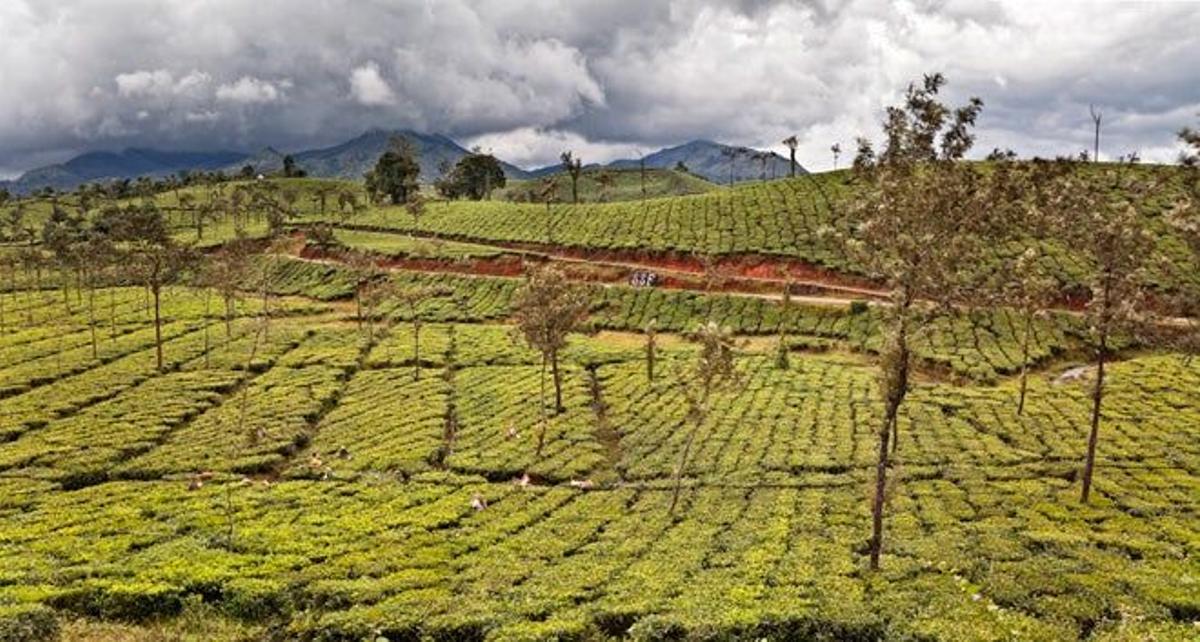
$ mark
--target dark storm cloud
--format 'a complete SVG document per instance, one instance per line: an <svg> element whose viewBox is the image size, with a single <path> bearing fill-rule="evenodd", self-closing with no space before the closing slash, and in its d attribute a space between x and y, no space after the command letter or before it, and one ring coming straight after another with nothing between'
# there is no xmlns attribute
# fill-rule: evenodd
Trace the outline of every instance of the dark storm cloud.
<svg viewBox="0 0 1200 642"><path fill-rule="evenodd" d="M981 123L980 148L1011 147L1025 154L1073 153L1089 145L1087 105L1098 104L1105 114L1105 150L1110 156L1136 150L1152 160L1174 157L1172 132L1200 113L1200 6L1194 3L901 2L646 0L595 2L564 0L7 0L0 5L0 172L7 173L81 150L139 145L188 148L292 148L331 143L376 126L442 131L527 164L550 161L567 145L595 160L698 137L767 146L794 132L802 139L801 160L825 168L831 142L847 147L855 134L875 131L882 106L894 101L905 84L925 71L942 70L950 77L952 98L981 95L987 104Z"/></svg>

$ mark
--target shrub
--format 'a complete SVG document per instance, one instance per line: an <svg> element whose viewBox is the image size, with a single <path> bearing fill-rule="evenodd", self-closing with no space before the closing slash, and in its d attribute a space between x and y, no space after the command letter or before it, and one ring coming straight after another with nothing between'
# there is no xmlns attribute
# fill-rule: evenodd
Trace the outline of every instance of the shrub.
<svg viewBox="0 0 1200 642"><path fill-rule="evenodd" d="M58 621L53 610L42 605L30 604L0 606L0 642L42 642L59 639L59 626Z"/></svg>

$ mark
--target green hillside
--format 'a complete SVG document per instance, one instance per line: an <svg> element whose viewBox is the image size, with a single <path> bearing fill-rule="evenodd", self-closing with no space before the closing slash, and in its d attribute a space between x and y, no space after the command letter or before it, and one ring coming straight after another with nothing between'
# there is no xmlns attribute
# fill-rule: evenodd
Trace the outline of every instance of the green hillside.
<svg viewBox="0 0 1200 642"><path fill-rule="evenodd" d="M644 197L655 198L704 193L720 189L717 185L695 175L670 169L645 169L645 192L642 191L642 172L638 169L598 169L592 168L583 170L578 183L579 198L582 202L596 203L640 200ZM495 191L493 200L522 201L541 200L540 191L543 179L510 180L505 188ZM572 202L571 180L567 174L560 172L544 178L554 181L557 187L556 201L564 203ZM602 184L601 175L606 175L613 181L607 186Z"/></svg>

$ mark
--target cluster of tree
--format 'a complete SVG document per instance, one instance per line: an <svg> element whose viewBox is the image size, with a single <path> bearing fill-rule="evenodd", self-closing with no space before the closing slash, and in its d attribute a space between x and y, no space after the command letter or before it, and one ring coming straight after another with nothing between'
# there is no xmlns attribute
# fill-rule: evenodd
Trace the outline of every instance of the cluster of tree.
<svg viewBox="0 0 1200 642"><path fill-rule="evenodd" d="M1170 174L1138 172L1131 167L1132 157L1098 171L1083 171L1081 158L1020 161L1011 153L993 154L991 172L962 161L974 142L973 127L983 105L977 97L954 109L937 98L946 80L939 73L909 87L902 105L889 108L882 128L886 142L878 154L870 142L860 138L852 173L862 196L853 206L854 229L841 235L849 252L892 294L884 307L885 337L880 356L878 388L884 411L879 429L870 554L870 568L878 568L882 545L887 475L899 447L898 415L908 391L912 366L911 341L937 315L972 306L997 305L1017 310L1023 318L1022 349L1025 359L1015 412L1024 412L1032 321L1062 298L1062 285L1052 278L1042 252L1049 238L1069 248L1079 256L1089 301L1084 313L1088 330L1086 339L1093 361L1091 417L1080 479L1080 500L1088 502L1094 474L1108 364L1113 357L1116 339L1169 340L1145 303L1148 287L1147 271L1155 267L1157 245L1147 225L1156 207L1155 198ZM1196 240L1197 212L1194 198L1177 203L1169 217L1184 235ZM996 247L1015 245L1026 248L995 269ZM1181 166L1195 184L1195 169L1185 161ZM1187 130L1180 136L1195 149L1196 138ZM1200 243L1194 243L1192 257L1200 257ZM1197 291L1183 295L1195 305ZM1200 262L1184 267L1195 271Z"/></svg>
<svg viewBox="0 0 1200 642"><path fill-rule="evenodd" d="M506 176L498 160L492 154L484 154L477 149L465 156L452 166L444 166L441 177L434 183L439 194L450 199L489 200L493 190L506 186Z"/></svg>

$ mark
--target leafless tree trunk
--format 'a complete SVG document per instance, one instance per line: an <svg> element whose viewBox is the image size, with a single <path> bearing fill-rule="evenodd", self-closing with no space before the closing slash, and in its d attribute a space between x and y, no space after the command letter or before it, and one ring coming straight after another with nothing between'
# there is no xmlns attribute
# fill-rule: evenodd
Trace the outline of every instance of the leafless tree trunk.
<svg viewBox="0 0 1200 642"><path fill-rule="evenodd" d="M550 354L551 369L555 393L555 415L561 414L565 409L562 402L561 377L559 365L558 351L552 351Z"/></svg>
<svg viewBox="0 0 1200 642"><path fill-rule="evenodd" d="M1091 423L1081 489L1081 503L1087 503L1089 499L1095 463L1095 455L1098 439L1098 433L1100 424L1107 353L1107 335L1101 335L1097 353L1097 372L1092 391L1092 402Z"/></svg>
<svg viewBox="0 0 1200 642"><path fill-rule="evenodd" d="M160 299L161 285L155 282L152 286L154 320L157 370L162 373L164 367L161 328L161 310Z"/></svg>
<svg viewBox="0 0 1200 642"><path fill-rule="evenodd" d="M543 353L540 375L540 394L539 398L540 422L537 446L535 457L540 459L542 454L547 428L546 397L546 374L548 357Z"/></svg>
<svg viewBox="0 0 1200 642"><path fill-rule="evenodd" d="M1021 342L1022 358L1019 387L1019 400L1017 412L1018 416L1023 415L1027 393L1027 385L1030 354L1030 346L1032 334L1032 312L1027 310L1025 315L1023 332Z"/></svg>

